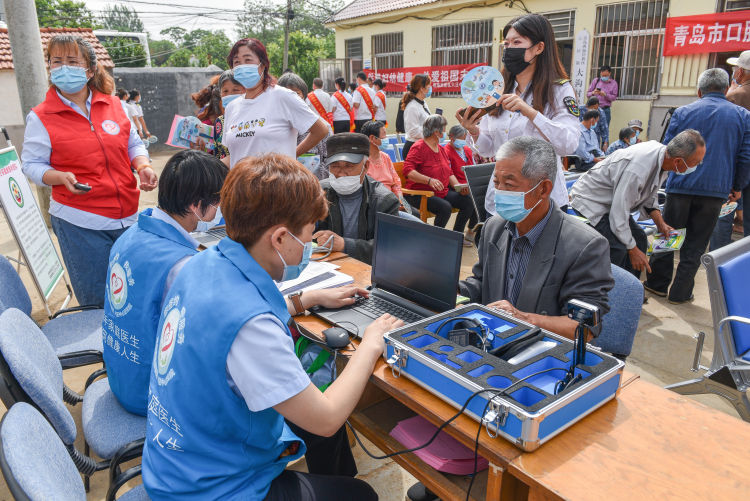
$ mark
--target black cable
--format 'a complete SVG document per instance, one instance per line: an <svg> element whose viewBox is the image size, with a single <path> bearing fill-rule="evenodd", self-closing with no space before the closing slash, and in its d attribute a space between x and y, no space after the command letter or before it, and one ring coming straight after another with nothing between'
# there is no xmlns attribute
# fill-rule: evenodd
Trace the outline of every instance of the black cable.
<svg viewBox="0 0 750 501"><path fill-rule="evenodd" d="M356 441L367 455L374 459L380 460L389 458L407 453L411 453L429 446L437 437L442 430L461 415L474 397L485 392L493 393L492 397L489 398L482 416L480 416L480 430L482 425L482 419L490 400L505 393L515 386L533 377L543 373L554 371L566 371L566 369L560 368L550 368L538 371L516 381L506 388L499 390L482 389L475 392L469 397L458 412L449 419L439 426L431 438L425 443L419 446L412 448L395 452L381 456L374 455L368 451L362 443L354 428L348 420L345 422L354 435ZM476 441L478 449L478 435ZM474 476L476 473L476 463L475 467Z"/></svg>

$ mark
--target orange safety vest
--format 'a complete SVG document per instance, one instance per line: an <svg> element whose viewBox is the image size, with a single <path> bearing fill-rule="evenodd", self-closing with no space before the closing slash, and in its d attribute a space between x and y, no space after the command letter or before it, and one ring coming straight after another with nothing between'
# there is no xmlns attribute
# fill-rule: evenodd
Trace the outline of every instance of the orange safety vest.
<svg viewBox="0 0 750 501"><path fill-rule="evenodd" d="M333 121L332 118L332 113L326 111L324 107L320 101L317 97L314 92L310 92L307 97L319 115L328 123L332 126Z"/></svg>
<svg viewBox="0 0 750 501"><path fill-rule="evenodd" d="M377 97L381 100L383 106L383 110L387 109L386 108L386 97L383 91L381 90L376 93ZM388 123L386 119L385 124L386 129L387 129ZM373 116L374 118L374 113Z"/></svg>
<svg viewBox="0 0 750 501"><path fill-rule="evenodd" d="M360 85L356 90L362 95L363 99L369 110L372 116L371 120L374 120L375 112L375 107L373 102L369 94L365 89L364 91Z"/></svg>
<svg viewBox="0 0 750 501"><path fill-rule="evenodd" d="M353 110L347 100L340 91L336 91L333 95L334 99L335 97L343 107L350 117L350 132L354 132L355 129L354 116Z"/></svg>

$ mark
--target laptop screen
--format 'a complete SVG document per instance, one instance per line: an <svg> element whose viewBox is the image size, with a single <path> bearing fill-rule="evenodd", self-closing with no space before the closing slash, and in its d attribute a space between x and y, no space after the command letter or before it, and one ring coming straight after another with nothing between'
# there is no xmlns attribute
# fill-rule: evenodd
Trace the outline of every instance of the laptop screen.
<svg viewBox="0 0 750 501"><path fill-rule="evenodd" d="M374 286L387 291L435 311L444 311L455 307L463 244L463 234L415 221L411 221L395 216L377 213L375 241L371 279Z"/></svg>

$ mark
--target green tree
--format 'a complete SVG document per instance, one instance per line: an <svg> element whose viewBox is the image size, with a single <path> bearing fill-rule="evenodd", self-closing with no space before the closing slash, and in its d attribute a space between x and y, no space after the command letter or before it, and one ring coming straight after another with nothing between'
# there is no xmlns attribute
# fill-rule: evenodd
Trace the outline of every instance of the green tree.
<svg viewBox="0 0 750 501"><path fill-rule="evenodd" d="M216 65L223 69L228 69L226 58L231 48L232 42L222 30L211 31L202 29L198 29L188 32L181 28L171 28L162 31L162 34L179 41L176 45L176 50L167 57L164 66L190 66L189 60L193 54L199 61L199 66Z"/></svg>
<svg viewBox="0 0 750 501"><path fill-rule="evenodd" d="M142 45L136 41L130 39L118 37L112 37L102 41L102 45L107 49L107 51L117 67L144 67L146 64L146 53Z"/></svg>
<svg viewBox="0 0 750 501"><path fill-rule="evenodd" d="M144 26L136 11L124 5L116 4L112 6L108 5L104 8L101 19L103 28L116 31L129 32L145 32Z"/></svg>
<svg viewBox="0 0 750 501"><path fill-rule="evenodd" d="M324 37L317 37L301 32L291 32L289 39L289 69L300 76L310 87L313 79L319 75L319 60L334 57L328 38L334 36ZM283 70L282 66L283 60L283 36L281 40L273 42L267 46L271 68L271 74L280 75Z"/></svg>
<svg viewBox="0 0 750 501"><path fill-rule="evenodd" d="M149 50L153 66L164 66L166 62L176 49L176 45L170 40L153 40L149 39Z"/></svg>
<svg viewBox="0 0 750 501"><path fill-rule="evenodd" d="M181 45L184 41L185 37L187 33L187 30L181 27L175 27L166 28L160 31L160 35L168 37L175 45Z"/></svg>
<svg viewBox="0 0 750 501"><path fill-rule="evenodd" d="M99 27L94 21L92 12L88 9L83 1L78 2L71 0L36 0L35 4L40 27L73 27L97 28Z"/></svg>

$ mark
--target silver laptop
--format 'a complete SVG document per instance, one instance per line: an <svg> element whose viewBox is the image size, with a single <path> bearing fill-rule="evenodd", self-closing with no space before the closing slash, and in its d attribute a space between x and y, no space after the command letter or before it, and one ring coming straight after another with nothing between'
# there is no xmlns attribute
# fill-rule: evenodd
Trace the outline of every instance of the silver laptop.
<svg viewBox="0 0 750 501"><path fill-rule="evenodd" d="M220 240L227 236L225 224L212 228L206 232L198 232L198 231L191 233L191 236L204 247L208 248L217 245Z"/></svg>

